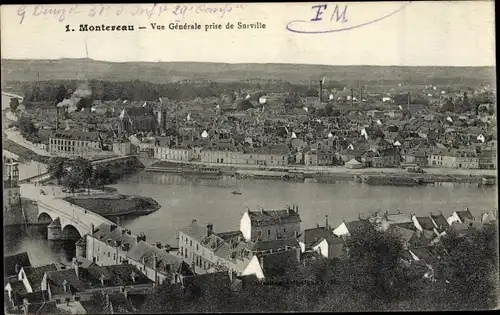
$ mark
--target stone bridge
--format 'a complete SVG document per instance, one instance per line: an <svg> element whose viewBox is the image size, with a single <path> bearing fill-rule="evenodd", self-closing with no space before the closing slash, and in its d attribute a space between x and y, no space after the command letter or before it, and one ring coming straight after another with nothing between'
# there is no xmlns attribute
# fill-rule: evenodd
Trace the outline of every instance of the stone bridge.
<svg viewBox="0 0 500 315"><path fill-rule="evenodd" d="M42 186L38 186L27 184L21 185L21 194L28 199L35 200L38 206L38 223L48 224L48 240L67 239L77 239L87 234L92 233L93 228L98 226L104 223L109 224L113 224L113 222L93 212L50 195L45 195L41 193Z"/></svg>
<svg viewBox="0 0 500 315"><path fill-rule="evenodd" d="M91 162L93 166L103 166L114 163L125 163L130 160L137 160L137 157L134 155L129 155L125 156L119 156L108 158L97 160L95 160ZM51 179L51 175L47 172L27 178L23 179L19 181L20 184L29 183L43 183L48 181Z"/></svg>

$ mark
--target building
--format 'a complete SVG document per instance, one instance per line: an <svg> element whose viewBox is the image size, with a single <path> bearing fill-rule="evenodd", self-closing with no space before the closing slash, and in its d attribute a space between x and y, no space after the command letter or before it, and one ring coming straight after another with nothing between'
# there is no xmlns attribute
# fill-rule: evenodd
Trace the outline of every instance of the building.
<svg viewBox="0 0 500 315"><path fill-rule="evenodd" d="M120 156L130 155L136 153L136 151L137 151L135 147L130 141L125 140L123 141L119 141L113 142L113 153Z"/></svg>
<svg viewBox="0 0 500 315"><path fill-rule="evenodd" d="M335 235L331 229L326 227L321 227L317 227L312 229L306 229L299 239L300 248L302 253L309 252L316 252L322 256L329 259L338 258L342 255L344 248L344 240Z"/></svg>
<svg viewBox="0 0 500 315"><path fill-rule="evenodd" d="M188 264L184 262L182 258L169 252L159 244L154 246L143 241L141 241L132 247L132 249L127 254L128 263L133 265L158 285L164 283L180 283L185 276L193 275L194 274Z"/></svg>
<svg viewBox="0 0 500 315"><path fill-rule="evenodd" d="M297 237L300 233L300 226L301 220L298 211L298 206L295 205L284 210L265 210L262 208L257 211L248 211L244 213L240 221L240 230L244 238L248 241L261 240L261 241L272 240L283 238Z"/></svg>
<svg viewBox="0 0 500 315"><path fill-rule="evenodd" d="M476 221L473 215L467 207L464 211L456 211L451 215L447 218L447 221L450 226L454 224L455 223L465 224L472 221Z"/></svg>
<svg viewBox="0 0 500 315"><path fill-rule="evenodd" d="M351 236L357 232L358 230L366 228L372 228L371 224L368 220L359 218L358 220L347 222L343 221L338 227L333 230L333 234L334 234L339 237L347 237Z"/></svg>
<svg viewBox="0 0 500 315"><path fill-rule="evenodd" d="M100 266L120 264L127 261L127 256L132 247L141 241L146 241L146 237L143 235L136 236L131 234L131 231L115 225L103 224L93 230L92 233L86 235L85 250L81 251L86 253L85 258Z"/></svg>
<svg viewBox="0 0 500 315"><path fill-rule="evenodd" d="M125 292L139 294L145 294L151 291L153 287L153 282L134 266L129 264L120 264L122 265L100 266L85 268L77 267L56 271L50 271L46 272L42 281L42 290L47 291L50 301L54 301L58 304L64 304L69 302L92 301L94 293L121 293Z"/></svg>
<svg viewBox="0 0 500 315"><path fill-rule="evenodd" d="M220 233L214 233L212 224L204 226L193 220L189 225L179 231L179 254L185 262L191 265L196 274L203 274L224 271L236 276L255 275L258 279L262 279L264 275L258 259L251 251L245 250L247 245L242 236L240 231L235 231Z"/></svg>
<svg viewBox="0 0 500 315"><path fill-rule="evenodd" d="M96 132L88 132L69 130L63 130L65 131L58 130L52 134L49 140L49 152L51 155L67 157L90 157L95 154L102 151L103 145L103 140L100 134Z"/></svg>
<svg viewBox="0 0 500 315"><path fill-rule="evenodd" d="M21 268L26 267L31 267L31 263L27 252L22 252L22 253L6 256L4 256L4 279L7 279L11 277L17 278Z"/></svg>
<svg viewBox="0 0 500 315"><path fill-rule="evenodd" d="M167 160L182 161L186 162L194 159L194 150L186 148L175 148L164 146L156 146L154 150L154 158L161 160Z"/></svg>
<svg viewBox="0 0 500 315"><path fill-rule="evenodd" d="M4 182L6 181L10 181L17 184L19 180L19 164L16 160L12 158L8 158L5 156L3 156L3 178Z"/></svg>
<svg viewBox="0 0 500 315"><path fill-rule="evenodd" d="M263 150L255 150L252 152L249 151L245 152L236 151L202 150L201 153L201 162L206 163L234 164L272 166L288 166L288 154L281 151L271 150Z"/></svg>

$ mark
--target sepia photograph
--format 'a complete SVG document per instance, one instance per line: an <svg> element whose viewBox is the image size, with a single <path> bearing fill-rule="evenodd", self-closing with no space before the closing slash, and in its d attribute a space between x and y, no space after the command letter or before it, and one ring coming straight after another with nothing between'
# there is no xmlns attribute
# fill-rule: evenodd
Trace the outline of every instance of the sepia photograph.
<svg viewBox="0 0 500 315"><path fill-rule="evenodd" d="M358 2L74 4L13 4L1 6L1 111L2 125L4 313L24 315L63 314L118 314L433 311L499 310L499 281L495 29L494 1L362 1Z"/></svg>

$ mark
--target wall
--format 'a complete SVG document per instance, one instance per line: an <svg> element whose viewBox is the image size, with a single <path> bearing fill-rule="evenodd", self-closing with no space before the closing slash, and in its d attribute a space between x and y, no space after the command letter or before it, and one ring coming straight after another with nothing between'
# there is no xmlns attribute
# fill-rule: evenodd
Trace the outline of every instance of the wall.
<svg viewBox="0 0 500 315"><path fill-rule="evenodd" d="M278 233L283 238L295 237L294 236L300 233L300 223L286 223L279 225L274 225L258 227L252 227L251 235L253 239L260 237L262 241L271 240L276 240L278 237Z"/></svg>

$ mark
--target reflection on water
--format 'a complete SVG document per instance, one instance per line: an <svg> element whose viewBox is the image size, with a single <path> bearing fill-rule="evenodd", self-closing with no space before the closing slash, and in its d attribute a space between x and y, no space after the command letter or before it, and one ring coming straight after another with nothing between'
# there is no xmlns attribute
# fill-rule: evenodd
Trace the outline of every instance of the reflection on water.
<svg viewBox="0 0 500 315"><path fill-rule="evenodd" d="M75 247L75 241L48 241L46 227L42 226L28 226L27 228L23 226L10 226L8 227L4 227L4 255L10 255L22 252L27 252L33 266L43 265L53 263L61 263L65 264L71 261L76 252Z"/></svg>

